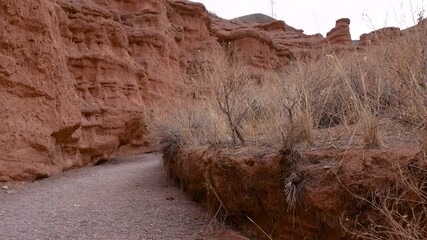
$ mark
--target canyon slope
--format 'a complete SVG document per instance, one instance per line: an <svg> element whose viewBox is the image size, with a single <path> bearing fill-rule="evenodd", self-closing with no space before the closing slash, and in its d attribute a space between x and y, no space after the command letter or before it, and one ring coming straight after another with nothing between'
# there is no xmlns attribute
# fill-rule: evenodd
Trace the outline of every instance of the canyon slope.
<svg viewBox="0 0 427 240"><path fill-rule="evenodd" d="M0 181L40 179L67 169L94 164L98 161L120 154L133 154L150 150L151 143L146 126L154 109L163 107L162 103L192 92L185 87L207 50L226 48L232 45L236 56L242 59L256 71L264 69L280 69L297 56L307 54L314 49L352 47L348 19L340 19L325 39L322 35L305 35L302 31L289 26L282 21L257 22L238 20L228 21L211 15L203 5L186 1L160 0L139 1L135 0L2 0L0 4L0 95L1 102L0 131Z"/></svg>

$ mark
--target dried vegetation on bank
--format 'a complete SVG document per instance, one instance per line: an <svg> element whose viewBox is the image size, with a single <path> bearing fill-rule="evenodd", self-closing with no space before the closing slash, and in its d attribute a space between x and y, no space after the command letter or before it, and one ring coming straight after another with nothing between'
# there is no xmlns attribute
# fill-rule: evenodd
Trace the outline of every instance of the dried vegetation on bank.
<svg viewBox="0 0 427 240"><path fill-rule="evenodd" d="M303 156L305 152L326 149L334 149L344 152L351 150L397 152L397 148L418 147L417 163L397 164L390 169L398 170L393 182L373 185L368 189L358 191L342 185L354 198L357 203L370 209L370 214L365 216L361 213L357 218L347 219L344 210L339 224L350 234L363 239L424 239L427 235L427 171L426 167L427 137L427 45L425 29L409 31L397 39L355 51L335 53L316 52L311 56L293 61L286 69L257 71L235 58L232 49L225 51L213 50L201 56L195 77L188 85L190 94L186 98L174 103L163 112L157 113L155 129L161 135L164 157L170 174L174 173L171 162L179 150L209 145L218 150L242 146L246 148L263 146L286 156ZM298 190L292 186L291 173L287 173L283 187L289 209L294 209Z"/></svg>

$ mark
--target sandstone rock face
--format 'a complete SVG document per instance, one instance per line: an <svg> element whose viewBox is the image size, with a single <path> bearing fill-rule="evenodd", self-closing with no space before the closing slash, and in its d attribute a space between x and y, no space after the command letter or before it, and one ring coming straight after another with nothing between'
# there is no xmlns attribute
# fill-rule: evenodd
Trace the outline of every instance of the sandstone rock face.
<svg viewBox="0 0 427 240"><path fill-rule="evenodd" d="M395 39L401 36L402 34L401 30L399 28L395 27L386 27L366 34L362 34L360 37L359 47L362 47L371 45L375 45L379 44L383 41L387 41Z"/></svg>
<svg viewBox="0 0 427 240"><path fill-rule="evenodd" d="M326 46L326 40L320 34L316 35L305 35L302 30L297 30L288 26L282 21L273 21L264 23L233 21L225 21L221 19L215 19L212 25L212 31L220 42L231 43L236 54L241 58L246 60L248 64L256 68L265 69L279 69L285 66L301 52L309 52L317 48L321 48Z"/></svg>
<svg viewBox="0 0 427 240"><path fill-rule="evenodd" d="M336 25L332 30L327 33L327 39L330 44L336 46L350 47L352 46L352 42L349 25L350 25L350 19L346 18L344 18L336 21Z"/></svg>
<svg viewBox="0 0 427 240"><path fill-rule="evenodd" d="M74 149L65 147L80 131L82 123L80 115L79 97L74 89L73 79L68 70L66 54L63 50L62 40L60 35L59 20L56 16L56 9L52 3L41 0L30 1L20 0L5 0L0 3L0 63L0 96L1 100L0 151L0 180L35 178L49 175L58 170L58 166L71 166L83 160L77 152L73 153Z"/></svg>
<svg viewBox="0 0 427 240"><path fill-rule="evenodd" d="M186 92L186 81L200 60L199 55L207 50L233 45L236 54L256 69L269 68L280 69L298 54L325 47L328 41L320 35L306 35L301 31L288 26L282 21L255 23L228 21L211 16L201 4L184 1L162 0L31 0L1 0L0 5L0 92L2 114L0 118L0 181L42 178L70 168L84 166L115 155L139 152L148 149L150 144L145 126L150 111L161 106L162 101L179 96ZM333 33L328 39L331 43L346 43L348 24L340 23L342 35Z"/></svg>

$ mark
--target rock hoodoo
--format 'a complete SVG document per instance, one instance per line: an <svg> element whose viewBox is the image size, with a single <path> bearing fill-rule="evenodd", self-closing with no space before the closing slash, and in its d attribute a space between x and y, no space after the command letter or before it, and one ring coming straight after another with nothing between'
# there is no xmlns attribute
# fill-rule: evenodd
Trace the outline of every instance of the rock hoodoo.
<svg viewBox="0 0 427 240"><path fill-rule="evenodd" d="M336 46L351 47L352 45L352 40L351 38L349 24L350 26L350 19L346 18L344 18L336 21L336 25L332 30L327 33L327 37L326 37L328 41L331 45Z"/></svg>

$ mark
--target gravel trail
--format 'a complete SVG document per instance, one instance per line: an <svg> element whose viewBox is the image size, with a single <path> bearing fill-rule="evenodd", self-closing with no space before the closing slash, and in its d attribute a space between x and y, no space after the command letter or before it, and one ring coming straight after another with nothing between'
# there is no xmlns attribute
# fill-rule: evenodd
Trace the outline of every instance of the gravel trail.
<svg viewBox="0 0 427 240"><path fill-rule="evenodd" d="M0 239L22 240L51 239L80 239L84 240L107 239L125 240L130 239L205 239L200 233L204 231L210 220L205 209L189 199L177 188L170 186L162 168L160 154L148 154L140 156L116 159L101 165L69 171L57 176L27 184L6 187L0 190Z"/></svg>

